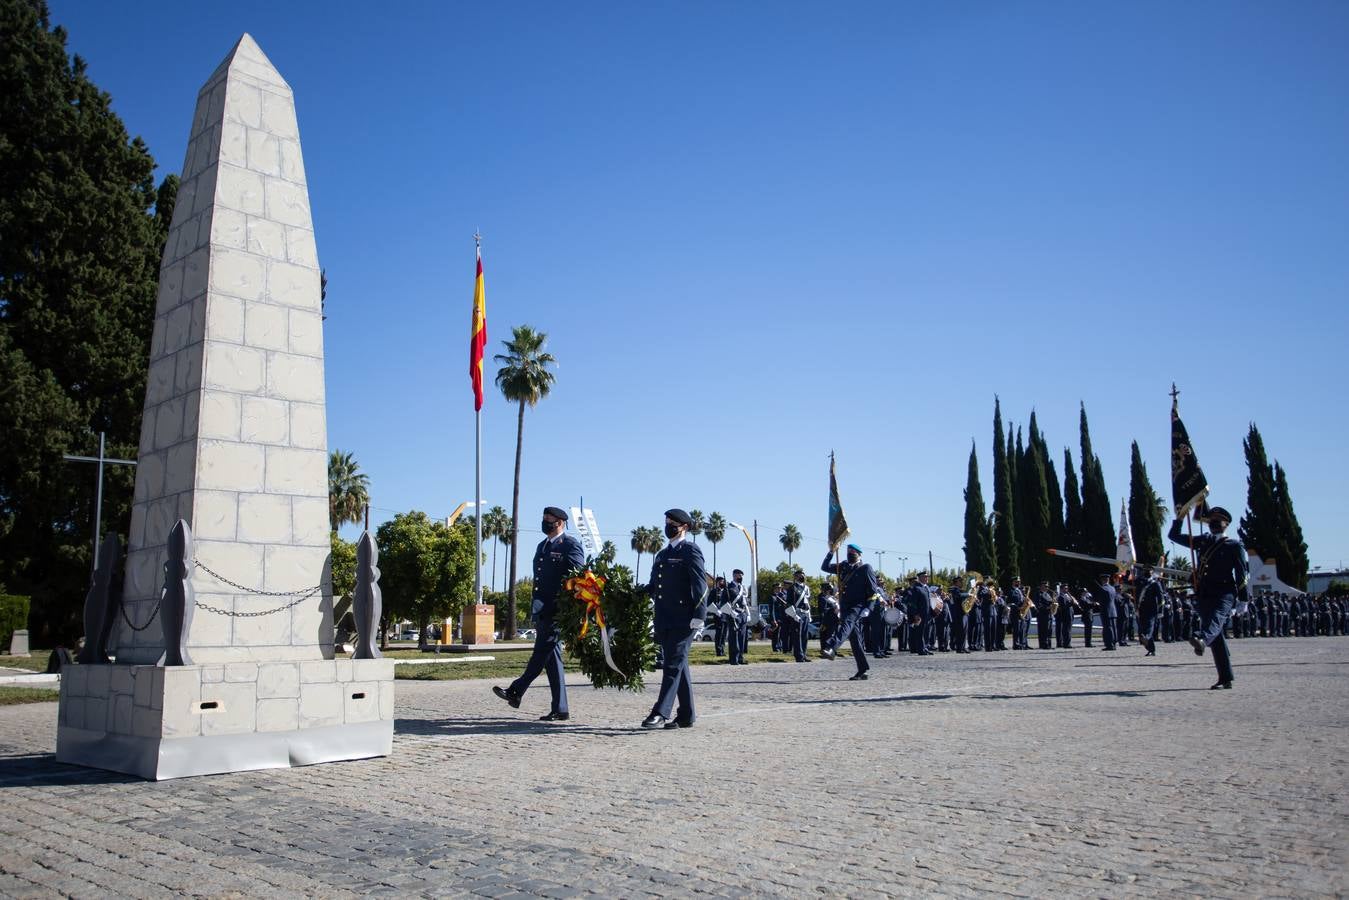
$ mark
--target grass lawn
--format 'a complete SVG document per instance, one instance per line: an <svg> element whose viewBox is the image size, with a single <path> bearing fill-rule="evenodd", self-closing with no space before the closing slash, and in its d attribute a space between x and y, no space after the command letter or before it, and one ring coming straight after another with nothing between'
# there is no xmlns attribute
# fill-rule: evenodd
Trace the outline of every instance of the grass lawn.
<svg viewBox="0 0 1349 900"><path fill-rule="evenodd" d="M50 653L50 649L33 649L29 658L6 655L0 655L0 669L7 668L25 669L29 671L41 672L45 670Z"/></svg>
<svg viewBox="0 0 1349 900"><path fill-rule="evenodd" d="M0 685L0 706L42 702L55 702L59 700L60 693L58 689L19 687L4 685Z"/></svg>
<svg viewBox="0 0 1349 900"><path fill-rule="evenodd" d="M499 679L514 678L522 672L529 658L523 654L511 654L507 656L498 656L494 661L395 666L395 677L401 680L426 680ZM794 658L788 654L774 652L769 645L751 645L746 652L746 661L754 663L792 663ZM727 664L726 657L715 657L713 645L709 642L699 642L690 653L690 664L697 666L718 666ZM813 659L818 658L818 650L813 646L809 655ZM482 654L491 655L493 649L489 646L482 649ZM851 657L847 651L841 651L838 658L843 659ZM392 653L387 655L406 658L410 654ZM413 654L417 658L426 658L427 654ZM571 665L570 659L564 657L564 665Z"/></svg>

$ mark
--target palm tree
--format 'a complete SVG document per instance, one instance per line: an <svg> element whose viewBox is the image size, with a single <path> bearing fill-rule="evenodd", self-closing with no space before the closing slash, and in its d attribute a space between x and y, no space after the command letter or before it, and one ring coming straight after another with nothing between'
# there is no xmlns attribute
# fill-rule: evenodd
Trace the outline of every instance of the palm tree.
<svg viewBox="0 0 1349 900"><path fill-rule="evenodd" d="M515 638L516 608L515 590L518 561L518 539L516 526L519 521L519 498L525 405L533 406L549 393L556 377L548 368L556 364L555 356L543 350L547 338L546 334L534 330L529 326L523 325L512 328L512 339L502 342L507 352L494 355L494 361L502 364L494 380L507 400L518 403L518 419L512 508L510 518L511 526L509 536L510 560L507 590L507 615L503 638L508 640Z"/></svg>
<svg viewBox="0 0 1349 900"><path fill-rule="evenodd" d="M483 537L493 539L492 572L492 591L495 592L495 588L497 549L500 539L508 536L510 532L510 520L503 507L498 505L491 508L483 517Z"/></svg>
<svg viewBox="0 0 1349 900"><path fill-rule="evenodd" d="M693 509L688 512L692 522L688 529L688 533L693 537L695 544L698 535L702 534L706 526L706 522L703 515L702 511L697 509Z"/></svg>
<svg viewBox="0 0 1349 900"><path fill-rule="evenodd" d="M782 533L779 538L781 545L788 555L788 562L790 567L792 559L792 553L800 547L802 542L802 536L797 527L793 524L788 523L784 528Z"/></svg>
<svg viewBox="0 0 1349 900"><path fill-rule="evenodd" d="M631 549L637 553L637 563L634 578L634 582L640 582L640 570L641 556L648 550L649 538L646 526L638 526L631 531L631 540L630 545Z"/></svg>
<svg viewBox="0 0 1349 900"><path fill-rule="evenodd" d="M728 523L720 513L714 511L709 518L705 526L705 534L712 545L713 555L713 565L712 570L714 577L717 573L717 565L716 561L717 545L725 537Z"/></svg>
<svg viewBox="0 0 1349 900"><path fill-rule="evenodd" d="M363 510L369 504L369 476L361 472L352 454L334 450L330 454L328 466L330 529L335 533L342 524L360 522Z"/></svg>

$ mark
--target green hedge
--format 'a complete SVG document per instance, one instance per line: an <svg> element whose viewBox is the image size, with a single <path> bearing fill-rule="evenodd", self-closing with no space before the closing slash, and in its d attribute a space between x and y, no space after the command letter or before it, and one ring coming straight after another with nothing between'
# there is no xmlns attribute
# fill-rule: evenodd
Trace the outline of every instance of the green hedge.
<svg viewBox="0 0 1349 900"><path fill-rule="evenodd" d="M12 635L15 630L27 629L31 599L27 596L0 594L0 652L8 652Z"/></svg>

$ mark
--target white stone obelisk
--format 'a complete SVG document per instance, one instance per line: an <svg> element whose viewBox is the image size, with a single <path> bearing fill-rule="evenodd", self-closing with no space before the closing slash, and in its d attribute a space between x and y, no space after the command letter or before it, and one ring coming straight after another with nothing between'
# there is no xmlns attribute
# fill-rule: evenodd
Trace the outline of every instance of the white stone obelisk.
<svg viewBox="0 0 1349 900"><path fill-rule="evenodd" d="M292 91L250 36L244 35L199 93L176 206L161 269L131 524L122 613L109 642L115 665L77 665L63 671L57 738L57 759L157 779L388 755L392 745L393 663L387 659L334 659L328 510L324 372L320 275ZM185 665L166 665L161 597L169 532L180 518L193 531L191 593L184 617Z"/></svg>
<svg viewBox="0 0 1349 900"><path fill-rule="evenodd" d="M138 626L148 620L158 602L167 533L179 517L191 523L200 566L193 577L197 603L186 626L188 652L191 663L332 657L331 596L326 590L285 612L259 617L238 617L205 611L205 606L237 613L274 609L294 599L240 591L208 573L258 591L294 591L323 583L329 551L324 372L319 269L292 91L250 36L245 35L200 91L161 274L131 525L124 596L129 619ZM122 622L112 642L120 662L154 663L165 649L157 624L137 633Z"/></svg>

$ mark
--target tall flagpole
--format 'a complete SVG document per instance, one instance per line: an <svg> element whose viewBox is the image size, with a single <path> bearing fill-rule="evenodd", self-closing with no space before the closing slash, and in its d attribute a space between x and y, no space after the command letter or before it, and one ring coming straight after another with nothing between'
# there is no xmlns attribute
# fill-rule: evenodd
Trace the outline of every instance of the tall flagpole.
<svg viewBox="0 0 1349 900"><path fill-rule="evenodd" d="M482 475L482 467L481 404L475 404L475 550L474 554L475 568L475 605L481 605L483 601L482 572L482 489L481 485ZM481 234L475 232L474 236L478 270L481 273Z"/></svg>

